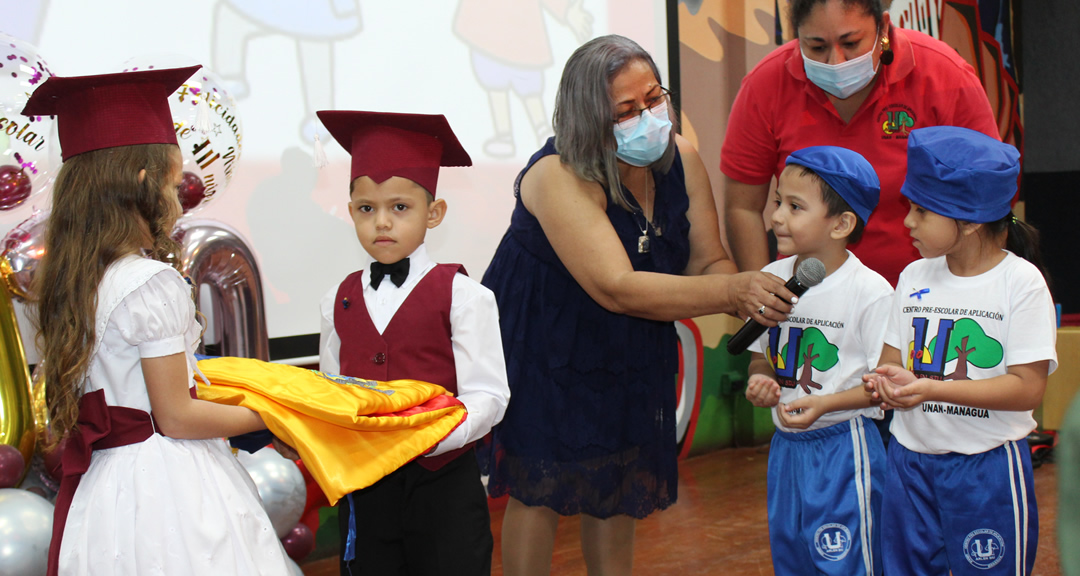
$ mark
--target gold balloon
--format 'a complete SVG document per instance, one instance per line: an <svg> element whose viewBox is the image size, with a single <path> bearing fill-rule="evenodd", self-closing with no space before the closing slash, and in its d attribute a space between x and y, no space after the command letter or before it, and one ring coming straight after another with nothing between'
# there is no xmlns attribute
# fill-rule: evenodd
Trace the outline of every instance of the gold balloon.
<svg viewBox="0 0 1080 576"><path fill-rule="evenodd" d="M47 404L46 391L46 384L43 367L45 361L39 361L32 375L31 390L31 395L32 411L34 416L36 432L39 442L43 442L48 436L49 432L50 417Z"/></svg>
<svg viewBox="0 0 1080 576"><path fill-rule="evenodd" d="M6 252L0 256L0 279L2 279L3 286L12 294L20 298L26 299L27 295L21 288L15 280L15 272L10 263Z"/></svg>
<svg viewBox="0 0 1080 576"><path fill-rule="evenodd" d="M5 282L0 282L0 443L11 445L21 452L28 467L35 448L36 432L36 425L31 397L31 380L12 299Z"/></svg>

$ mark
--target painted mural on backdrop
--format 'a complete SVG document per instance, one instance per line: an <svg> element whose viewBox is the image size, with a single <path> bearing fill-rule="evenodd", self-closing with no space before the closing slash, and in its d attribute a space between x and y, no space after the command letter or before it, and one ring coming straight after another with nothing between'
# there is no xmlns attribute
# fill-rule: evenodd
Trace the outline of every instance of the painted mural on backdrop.
<svg viewBox="0 0 1080 576"><path fill-rule="evenodd" d="M719 169L719 157L729 113L744 76L773 49L794 37L787 19L788 0L679 0L677 4L683 135L697 146L716 191L723 177ZM719 315L686 320L679 325L683 366L698 357L699 372L681 370L678 385L681 456L694 455L719 448L762 443L772 435L773 426L769 410L752 407L743 395L750 353L732 357L723 346L742 323L733 317ZM1014 58L1012 0L893 0L889 10L894 25L923 32L945 41L973 66L983 83L996 116L1002 139L1022 149L1023 133L1019 107L1020 94ZM682 411L689 398L694 398L693 409ZM717 196L718 207L724 198Z"/></svg>
<svg viewBox="0 0 1080 576"><path fill-rule="evenodd" d="M940 39L950 45L972 66L982 81L997 119L999 131L1003 140L1023 151L1023 129L1020 113L1020 92L1014 55L1016 48L1013 41L1013 14L1011 0L893 0L890 12L894 23L903 28L914 29Z"/></svg>

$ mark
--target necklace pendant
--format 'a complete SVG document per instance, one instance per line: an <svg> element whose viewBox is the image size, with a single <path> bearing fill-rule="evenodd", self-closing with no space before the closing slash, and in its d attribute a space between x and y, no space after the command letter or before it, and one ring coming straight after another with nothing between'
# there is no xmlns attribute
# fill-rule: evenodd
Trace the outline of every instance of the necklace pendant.
<svg viewBox="0 0 1080 576"><path fill-rule="evenodd" d="M653 229L654 233L657 237L661 237L662 235L662 228L658 225L653 225Z"/></svg>
<svg viewBox="0 0 1080 576"><path fill-rule="evenodd" d="M642 254L650 252L650 239L647 234L644 234L638 238L638 253Z"/></svg>

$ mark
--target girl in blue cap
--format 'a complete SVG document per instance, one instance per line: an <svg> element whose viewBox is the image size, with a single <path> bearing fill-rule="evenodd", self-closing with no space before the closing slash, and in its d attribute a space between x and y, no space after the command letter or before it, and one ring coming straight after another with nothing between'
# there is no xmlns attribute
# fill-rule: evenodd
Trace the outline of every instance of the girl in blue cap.
<svg viewBox="0 0 1080 576"><path fill-rule="evenodd" d="M900 192L912 202L904 223L923 259L910 264L900 276L879 368L864 380L884 407L895 409L882 511L882 542L885 574L1031 574L1037 546L1038 523L1027 435L1037 426L1031 411L1040 404L1048 376L1056 367L1056 321L1051 295L1038 262L1037 232L1012 216L1010 205L1017 188L1019 152L1013 147L974 131L955 127L931 127L912 131L908 142L908 176Z"/></svg>

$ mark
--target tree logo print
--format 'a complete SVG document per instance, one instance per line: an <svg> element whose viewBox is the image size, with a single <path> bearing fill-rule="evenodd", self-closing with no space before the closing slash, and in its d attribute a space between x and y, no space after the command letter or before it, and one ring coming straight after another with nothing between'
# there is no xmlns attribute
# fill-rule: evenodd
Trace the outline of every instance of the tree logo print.
<svg viewBox="0 0 1080 576"><path fill-rule="evenodd" d="M980 368L990 368L1000 363L1003 359L1003 347L999 342L986 335L982 328L974 319L964 318L956 321L949 336L945 364L953 360L958 360L953 372L944 376L945 380L967 380L968 363ZM934 350L937 336L930 342L930 348Z"/></svg>
<svg viewBox="0 0 1080 576"><path fill-rule="evenodd" d="M768 356L773 365L774 371L779 379L792 383L789 387L800 386L806 394L812 393L811 388L821 390L822 386L813 380L813 370L824 371L831 369L839 362L838 347L830 343L822 332L816 328L791 328L788 333L788 344L782 348L778 347L780 329L770 328L770 344L767 349ZM799 367L803 368L796 381L796 374ZM774 353L778 348L779 354Z"/></svg>

